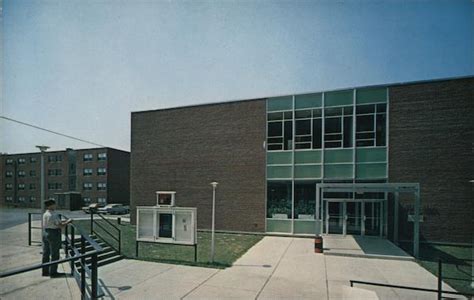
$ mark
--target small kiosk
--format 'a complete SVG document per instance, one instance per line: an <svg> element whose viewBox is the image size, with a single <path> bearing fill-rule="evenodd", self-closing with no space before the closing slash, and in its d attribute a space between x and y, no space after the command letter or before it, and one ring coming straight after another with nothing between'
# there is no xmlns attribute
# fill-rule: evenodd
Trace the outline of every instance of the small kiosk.
<svg viewBox="0 0 474 300"><path fill-rule="evenodd" d="M175 201L176 191L157 191L156 196L157 202L155 206L137 206L137 213L136 250L136 256L138 257L140 242L171 244L194 246L194 260L197 260L197 208L180 207L175 206Z"/></svg>

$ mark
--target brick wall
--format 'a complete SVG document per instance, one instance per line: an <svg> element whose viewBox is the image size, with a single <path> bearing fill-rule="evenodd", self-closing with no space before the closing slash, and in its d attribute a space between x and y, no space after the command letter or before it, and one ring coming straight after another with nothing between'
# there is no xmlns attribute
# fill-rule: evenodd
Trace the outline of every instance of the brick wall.
<svg viewBox="0 0 474 300"><path fill-rule="evenodd" d="M218 181L216 208L216 228L222 230L265 231L265 151L263 147L266 126L265 100L235 102L156 111L133 113L131 123L131 200L132 222L135 222L135 205L156 205L155 191L160 190L177 190L176 200L178 206L189 206L198 208L198 228L210 228L211 222L212 192L211 181Z"/></svg>
<svg viewBox="0 0 474 300"><path fill-rule="evenodd" d="M107 154L108 169L107 172L107 183L108 203L121 203L125 205L130 205L130 154L131 153L114 149L108 149Z"/></svg>
<svg viewBox="0 0 474 300"><path fill-rule="evenodd" d="M421 199L425 220L421 227L421 237L427 240L458 242L471 242L473 231L474 193L473 184L468 181L474 179L473 143L474 139L474 78L395 86L390 88L389 151L389 182L419 182L421 187ZM402 208L400 235L410 238L412 233L412 225L406 221L406 214L410 209L413 198L403 197L401 202Z"/></svg>

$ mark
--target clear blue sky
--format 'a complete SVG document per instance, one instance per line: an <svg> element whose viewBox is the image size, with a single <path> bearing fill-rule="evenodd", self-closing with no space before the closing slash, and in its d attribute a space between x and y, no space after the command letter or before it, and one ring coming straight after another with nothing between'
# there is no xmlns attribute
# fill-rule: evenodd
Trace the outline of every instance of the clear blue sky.
<svg viewBox="0 0 474 300"><path fill-rule="evenodd" d="M130 150L130 112L194 104L368 85L470 75L474 75L474 2L470 0L425 1L151 1L18 1L3 0L3 88L1 114L116 148ZM84 144L0 120L0 152L35 151L34 144L46 144L55 149L91 147Z"/></svg>

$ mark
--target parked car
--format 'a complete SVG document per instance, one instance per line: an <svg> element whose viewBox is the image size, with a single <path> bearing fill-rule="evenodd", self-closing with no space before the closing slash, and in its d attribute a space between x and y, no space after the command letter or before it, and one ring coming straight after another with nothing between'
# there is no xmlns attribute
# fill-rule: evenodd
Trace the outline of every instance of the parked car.
<svg viewBox="0 0 474 300"><path fill-rule="evenodd" d="M121 204L110 204L98 209L99 214L100 213L107 214L125 214L129 213L129 209L128 206L125 206Z"/></svg>
<svg viewBox="0 0 474 300"><path fill-rule="evenodd" d="M88 206L82 207L82 209L85 213L89 214L91 211L92 210L96 212L99 210L97 209L99 209L104 206L104 205L97 203L93 203L89 205Z"/></svg>

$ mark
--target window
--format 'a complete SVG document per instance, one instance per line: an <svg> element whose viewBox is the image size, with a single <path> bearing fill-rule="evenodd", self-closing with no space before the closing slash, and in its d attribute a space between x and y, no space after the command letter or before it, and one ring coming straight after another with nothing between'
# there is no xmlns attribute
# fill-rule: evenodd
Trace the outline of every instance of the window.
<svg viewBox="0 0 474 300"><path fill-rule="evenodd" d="M294 200L295 201L294 208L294 219L315 219L316 197L316 183L295 183L295 191Z"/></svg>
<svg viewBox="0 0 474 300"><path fill-rule="evenodd" d="M292 111L282 112L268 113L267 117L268 121L267 124L267 132L268 130L267 139L267 148L269 151L274 150L291 150L292 148L293 131L292 124Z"/></svg>
<svg viewBox="0 0 474 300"><path fill-rule="evenodd" d="M90 204L91 200L91 198L89 197L85 197L84 196L83 201L85 204Z"/></svg>
<svg viewBox="0 0 474 300"><path fill-rule="evenodd" d="M24 171L18 171L18 177L25 177L26 176L26 172Z"/></svg>
<svg viewBox="0 0 474 300"><path fill-rule="evenodd" d="M26 201L26 197L23 196L19 196L21 197L18 197L18 201L21 202L25 202Z"/></svg>
<svg viewBox="0 0 474 300"><path fill-rule="evenodd" d="M36 202L36 197L34 196L30 196L29 201L32 202Z"/></svg>
<svg viewBox="0 0 474 300"><path fill-rule="evenodd" d="M21 183L22 184L18 184L18 190L25 190L25 184Z"/></svg>
<svg viewBox="0 0 474 300"><path fill-rule="evenodd" d="M48 158L48 162L61 162L62 160L62 155L49 155Z"/></svg>
<svg viewBox="0 0 474 300"><path fill-rule="evenodd" d="M6 159L6 164L8 165L13 164L13 159Z"/></svg>
<svg viewBox="0 0 474 300"><path fill-rule="evenodd" d="M83 169L83 175L85 176L89 176L93 174L93 169L89 168L85 169Z"/></svg>
<svg viewBox="0 0 474 300"><path fill-rule="evenodd" d="M97 171L97 175L106 175L106 168L98 168Z"/></svg>
<svg viewBox="0 0 474 300"><path fill-rule="evenodd" d="M312 145L312 110L299 110L295 112L295 149L311 149Z"/></svg>
<svg viewBox="0 0 474 300"><path fill-rule="evenodd" d="M48 175L51 176L61 176L62 174L62 169L49 169L48 171Z"/></svg>
<svg viewBox="0 0 474 300"><path fill-rule="evenodd" d="M356 146L361 147L386 146L386 104L370 104L368 105L358 105L356 109L357 116L356 117Z"/></svg>
<svg viewBox="0 0 474 300"><path fill-rule="evenodd" d="M8 177L12 177L13 176L13 172L11 171L6 171L5 176Z"/></svg>
<svg viewBox="0 0 474 300"><path fill-rule="evenodd" d="M34 163L38 160L37 159L36 157L30 157L30 163Z"/></svg>
<svg viewBox="0 0 474 300"><path fill-rule="evenodd" d="M62 183L48 183L48 189L51 190L58 190L62 189Z"/></svg>
<svg viewBox="0 0 474 300"><path fill-rule="evenodd" d="M30 183L29 186L30 191L31 190L35 190L36 188L36 187L35 183Z"/></svg>
<svg viewBox="0 0 474 300"><path fill-rule="evenodd" d="M12 190L13 188L13 184L9 183L8 182L5 186L5 189L8 190Z"/></svg>
<svg viewBox="0 0 474 300"><path fill-rule="evenodd" d="M267 218L286 219L291 218L292 204L292 195L291 197L292 190L292 186L291 182L268 182L267 187L267 198L268 196L267 205Z"/></svg>
<svg viewBox="0 0 474 300"><path fill-rule="evenodd" d="M103 152L105 153L98 153L98 154L97 156L99 161L104 160L108 159L107 158L107 153Z"/></svg>
<svg viewBox="0 0 474 300"><path fill-rule="evenodd" d="M29 174L31 178L32 177L35 177L36 175L36 171L34 170L30 170Z"/></svg>
<svg viewBox="0 0 474 300"><path fill-rule="evenodd" d="M83 157L83 161L92 161L93 159L93 154L87 153L89 154L84 154Z"/></svg>
<svg viewBox="0 0 474 300"><path fill-rule="evenodd" d="M6 196L5 199L6 202L13 202L13 197L11 196Z"/></svg>
<svg viewBox="0 0 474 300"><path fill-rule="evenodd" d="M98 203L101 204L106 205L107 203L107 202L106 198L99 197L97 200Z"/></svg>
<svg viewBox="0 0 474 300"><path fill-rule="evenodd" d="M324 137L325 139L325 148L348 148L352 147L352 124L353 106L347 106L345 107L337 107L329 108L325 109L325 121L324 119L325 133Z"/></svg>
<svg viewBox="0 0 474 300"><path fill-rule="evenodd" d="M92 190L93 184L91 183L83 183L83 189L86 190Z"/></svg>
<svg viewBox="0 0 474 300"><path fill-rule="evenodd" d="M106 190L107 188L107 184L105 183L98 183L97 186L97 190Z"/></svg>
<svg viewBox="0 0 474 300"><path fill-rule="evenodd" d="M26 163L26 159L24 158L18 158L18 164L25 164Z"/></svg>

